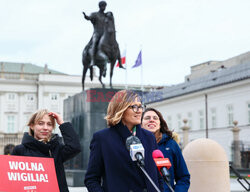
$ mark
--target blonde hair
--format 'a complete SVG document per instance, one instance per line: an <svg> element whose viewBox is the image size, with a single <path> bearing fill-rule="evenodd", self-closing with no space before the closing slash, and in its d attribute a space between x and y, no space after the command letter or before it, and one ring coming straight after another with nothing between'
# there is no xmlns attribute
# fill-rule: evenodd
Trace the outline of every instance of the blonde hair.
<svg viewBox="0 0 250 192"><path fill-rule="evenodd" d="M105 117L108 126L113 126L117 124L121 121L124 111L134 102L136 98L139 98L138 94L132 91L128 90L122 90L118 92L112 97L112 98L108 106L107 111L107 116Z"/></svg>
<svg viewBox="0 0 250 192"><path fill-rule="evenodd" d="M44 115L48 115L49 113L50 112L46 109L43 109L39 110L33 114L29 120L27 125L29 126L29 135L33 136L34 138L34 132L31 128L31 126L33 126L34 125L44 117ZM55 124L55 119L51 116L49 116L52 124L52 127L55 128L56 122Z"/></svg>

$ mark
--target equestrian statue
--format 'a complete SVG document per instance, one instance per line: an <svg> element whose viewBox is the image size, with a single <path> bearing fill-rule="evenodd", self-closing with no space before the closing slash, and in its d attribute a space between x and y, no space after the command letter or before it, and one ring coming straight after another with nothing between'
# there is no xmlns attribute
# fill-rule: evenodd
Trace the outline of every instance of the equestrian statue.
<svg viewBox="0 0 250 192"><path fill-rule="evenodd" d="M101 78L106 76L107 67L107 63L110 63L110 86L112 89L112 82L113 70L117 59L119 62L119 68L123 68L121 61L119 46L116 40L116 33L115 29L114 18L112 12L104 12L106 8L107 4L105 1L99 1L99 11L92 13L88 17L83 11L84 18L89 21L93 24L94 30L93 34L89 42L84 49L82 55L83 72L82 79L82 87L84 91L84 85L86 73L89 68L90 70L90 74L91 82L93 79L93 66L97 66L99 69L99 80L103 88L106 88Z"/></svg>

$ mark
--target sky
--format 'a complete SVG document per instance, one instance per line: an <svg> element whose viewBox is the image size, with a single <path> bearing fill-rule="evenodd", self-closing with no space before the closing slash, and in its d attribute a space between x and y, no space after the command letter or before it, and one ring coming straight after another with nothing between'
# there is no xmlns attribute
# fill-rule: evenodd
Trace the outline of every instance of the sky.
<svg viewBox="0 0 250 192"><path fill-rule="evenodd" d="M127 76L125 70L114 68L113 83L156 85L172 85L184 82L185 76L190 74L190 66L213 60L221 61L250 51L250 0L125 0L107 0L106 11L112 11L115 19L116 37L122 53L126 49L127 69ZM24 63L30 63L41 66L47 64L49 68L72 75L81 75L83 67L81 61L82 51L90 39L93 32L92 24L83 17L82 10L88 15L93 12L98 11L98 5L99 1L95 0L0 0L0 61ZM134 64L140 50L142 50L142 66L137 68L131 68ZM109 82L108 75L103 82Z"/></svg>

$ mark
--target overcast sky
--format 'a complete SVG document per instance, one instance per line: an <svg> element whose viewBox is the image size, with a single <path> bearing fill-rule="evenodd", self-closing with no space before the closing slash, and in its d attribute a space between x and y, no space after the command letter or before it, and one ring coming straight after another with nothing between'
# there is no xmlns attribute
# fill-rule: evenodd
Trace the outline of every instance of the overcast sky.
<svg viewBox="0 0 250 192"><path fill-rule="evenodd" d="M250 0L107 0L107 6L106 11L112 11L115 18L117 37L121 52L126 48L127 54L128 83L141 83L141 67L131 69L141 48L142 49L143 83L154 85L170 85L183 82L186 75L190 74L190 66L212 60L224 60L246 52L250 50ZM89 40L93 32L92 24L83 18L82 11L89 15L91 12L98 11L98 0L0 0L0 61L30 63L42 66L47 63L49 68L69 74L81 75L82 71L81 57L82 51ZM125 70L116 68L114 72L113 83L125 83ZM106 77L105 82L110 80Z"/></svg>

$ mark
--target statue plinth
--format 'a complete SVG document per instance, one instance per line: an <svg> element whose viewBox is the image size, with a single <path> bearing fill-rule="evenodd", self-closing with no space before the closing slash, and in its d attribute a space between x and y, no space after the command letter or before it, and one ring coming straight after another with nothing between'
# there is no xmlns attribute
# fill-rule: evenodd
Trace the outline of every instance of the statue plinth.
<svg viewBox="0 0 250 192"><path fill-rule="evenodd" d="M75 130L79 137L81 145L82 151L81 153L71 160L65 163L67 181L69 186L83 186L84 184L83 182L86 171L88 164L89 156L90 152L89 148L90 142L94 133L99 130L106 128L107 126L106 120L104 118L106 115L109 102L114 94L120 90L116 89L91 88L75 95L64 100L64 114L63 114L65 121L68 121L72 123Z"/></svg>

